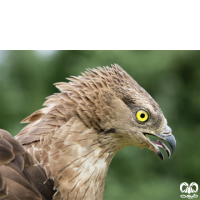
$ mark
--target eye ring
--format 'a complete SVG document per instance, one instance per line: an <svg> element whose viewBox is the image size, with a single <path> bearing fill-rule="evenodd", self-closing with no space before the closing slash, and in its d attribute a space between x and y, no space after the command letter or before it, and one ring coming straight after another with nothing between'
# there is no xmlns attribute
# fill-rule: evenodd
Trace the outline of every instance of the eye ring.
<svg viewBox="0 0 200 200"><path fill-rule="evenodd" d="M147 112L143 110L139 110L138 112L137 110L136 117L140 122L146 122L148 120L149 116Z"/></svg>

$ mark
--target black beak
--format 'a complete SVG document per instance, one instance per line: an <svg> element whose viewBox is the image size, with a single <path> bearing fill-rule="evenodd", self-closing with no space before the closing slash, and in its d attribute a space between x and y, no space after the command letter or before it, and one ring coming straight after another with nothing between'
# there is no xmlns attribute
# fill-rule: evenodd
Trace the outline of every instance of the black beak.
<svg viewBox="0 0 200 200"><path fill-rule="evenodd" d="M164 156L160 149L159 149L157 153L157 155L162 159L160 160L164 160Z"/></svg>

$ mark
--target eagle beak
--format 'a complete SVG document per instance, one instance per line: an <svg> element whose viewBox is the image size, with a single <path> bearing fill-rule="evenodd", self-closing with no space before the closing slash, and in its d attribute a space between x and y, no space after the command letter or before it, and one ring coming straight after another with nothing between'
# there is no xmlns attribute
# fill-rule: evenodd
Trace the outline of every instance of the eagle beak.
<svg viewBox="0 0 200 200"><path fill-rule="evenodd" d="M162 147L166 151L169 158L170 158L171 154L172 153L173 153L176 147L176 140L172 133L172 129L168 126L167 125L163 132L159 134L160 133L155 133L155 137L156 136L162 140L166 141L169 145L171 148L171 153L170 151L166 145L160 141L159 141L157 146ZM164 160L164 156L159 148L155 148L157 149L156 154L163 160Z"/></svg>
<svg viewBox="0 0 200 200"><path fill-rule="evenodd" d="M153 148L149 148L152 150L163 160L164 160L164 156L160 149L159 148L159 147L163 148L166 152L169 158L170 158L171 154L172 153L173 153L176 147L176 140L172 133L172 131L170 127L168 126L167 125L162 133L151 132L150 134L155 136L167 142L171 148L171 153L168 147L162 142L160 140L154 141L152 141L148 139L151 144L152 144ZM146 134L148 134L148 133L144 133L146 137Z"/></svg>
<svg viewBox="0 0 200 200"><path fill-rule="evenodd" d="M170 158L171 155L174 151L176 147L176 142L175 138L172 134L166 137L161 139L161 140L165 140L170 146L172 150L171 149L171 153L167 146L163 143L159 141L159 143L162 145L156 145L164 149L166 150L164 151L166 151L169 158ZM158 156L163 160L164 160L164 156L160 149L158 148L156 148L156 151L155 151Z"/></svg>

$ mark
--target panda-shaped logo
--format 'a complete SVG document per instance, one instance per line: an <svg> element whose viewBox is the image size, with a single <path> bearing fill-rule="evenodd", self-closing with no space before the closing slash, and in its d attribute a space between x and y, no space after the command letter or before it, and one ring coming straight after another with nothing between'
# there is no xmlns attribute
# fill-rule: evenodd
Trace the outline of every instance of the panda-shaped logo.
<svg viewBox="0 0 200 200"><path fill-rule="evenodd" d="M186 182L183 182L180 186L180 191L183 193L189 193L186 195L183 194L179 196L182 198L186 198L191 199L199 197L197 196L199 195L194 194L198 192L198 184L194 182L193 181L190 185Z"/></svg>

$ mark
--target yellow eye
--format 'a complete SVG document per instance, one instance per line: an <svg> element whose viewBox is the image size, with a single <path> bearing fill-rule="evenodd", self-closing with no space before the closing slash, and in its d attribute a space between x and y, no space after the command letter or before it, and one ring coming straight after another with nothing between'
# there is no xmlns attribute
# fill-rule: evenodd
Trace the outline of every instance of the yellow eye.
<svg viewBox="0 0 200 200"><path fill-rule="evenodd" d="M143 110L139 110L136 114L137 119L142 122L143 122L147 121L148 117L148 113L147 112Z"/></svg>

